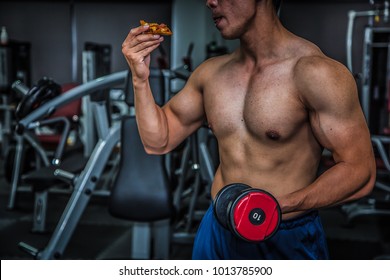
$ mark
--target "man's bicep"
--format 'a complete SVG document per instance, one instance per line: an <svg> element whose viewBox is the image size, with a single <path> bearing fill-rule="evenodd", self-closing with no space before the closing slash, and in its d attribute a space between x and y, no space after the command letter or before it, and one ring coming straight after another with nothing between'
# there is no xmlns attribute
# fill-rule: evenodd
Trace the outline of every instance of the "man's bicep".
<svg viewBox="0 0 390 280"><path fill-rule="evenodd" d="M350 157L353 152L357 149L365 149L370 148L370 137L364 116L360 105L355 81L347 69L339 64L330 61L326 61L316 66L316 70L309 72L305 85L303 93L309 109L310 115L310 119L313 131L320 144L334 153L335 157Z"/></svg>
<svg viewBox="0 0 390 280"><path fill-rule="evenodd" d="M334 205L363 197L371 191L375 180L375 164L369 130L360 105L355 81L345 67L330 60L319 58L314 62L304 63L297 73L297 77L300 93L309 113L310 123L313 133L317 140L322 146L330 151L336 164L325 172L313 183L314 189L318 186L334 186L338 184L338 188L333 188L330 193L325 199L324 205Z"/></svg>
<svg viewBox="0 0 390 280"><path fill-rule="evenodd" d="M360 106L357 93L353 85L340 85L336 87L323 88L321 95L317 101L313 102L313 106L311 116L311 123L315 136L323 147L331 151L336 161L354 160L358 154L369 150L371 146L370 141L370 137L365 119Z"/></svg>
<svg viewBox="0 0 390 280"><path fill-rule="evenodd" d="M351 101L345 99L342 104L331 102L330 106L325 106L315 113L316 117L313 118L312 125L313 131L316 137L323 147L329 150L332 154L333 159L336 164L322 178L331 178L333 183L341 180L348 180L344 184L344 190L347 194L340 202L344 202L356 199L366 195L371 191L375 177L375 164L370 135L366 122L359 103L354 99Z"/></svg>
<svg viewBox="0 0 390 280"><path fill-rule="evenodd" d="M364 118L358 109L351 111L345 111L344 116L338 112L337 114L330 110L329 111L323 110L315 113L315 116L311 117L311 123L314 134L318 142L325 148L331 151L336 162L343 161L354 160L359 154L362 155L366 151L368 151L371 145L369 133Z"/></svg>
<svg viewBox="0 0 390 280"><path fill-rule="evenodd" d="M169 134L169 142L173 145L177 145L196 130L201 124L204 118L203 100L201 92L195 87L194 87L189 83L165 105L163 107L164 112L167 119Z"/></svg>

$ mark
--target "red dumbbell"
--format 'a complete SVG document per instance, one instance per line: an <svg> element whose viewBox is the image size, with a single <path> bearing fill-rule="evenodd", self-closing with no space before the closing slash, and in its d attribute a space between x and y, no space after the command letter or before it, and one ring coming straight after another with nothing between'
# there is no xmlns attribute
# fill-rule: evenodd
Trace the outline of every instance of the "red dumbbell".
<svg viewBox="0 0 390 280"><path fill-rule="evenodd" d="M246 241L253 242L260 242L269 238L276 232L279 226L281 218L281 213L279 205L276 199L269 193L263 190L257 189L241 183L234 183L226 186L218 192L214 201L214 212L217 219L220 224L234 233L238 237Z"/></svg>

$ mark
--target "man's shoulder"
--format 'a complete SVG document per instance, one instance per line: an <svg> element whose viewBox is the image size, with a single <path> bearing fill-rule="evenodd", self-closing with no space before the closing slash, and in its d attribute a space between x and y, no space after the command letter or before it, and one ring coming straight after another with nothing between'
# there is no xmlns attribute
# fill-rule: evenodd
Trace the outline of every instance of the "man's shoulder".
<svg viewBox="0 0 390 280"><path fill-rule="evenodd" d="M199 66L210 68L217 68L231 60L232 54L230 53L228 54L226 54L213 57L207 59Z"/></svg>
<svg viewBox="0 0 390 280"><path fill-rule="evenodd" d="M290 40L291 46L289 49L292 56L295 62L295 66L294 70L300 71L305 70L312 72L313 70L324 71L328 69L338 69L343 68L343 65L339 62L325 55L322 51L317 45L312 42L300 37L296 36L294 39Z"/></svg>
<svg viewBox="0 0 390 280"><path fill-rule="evenodd" d="M306 100L308 103L313 104L317 102L321 103L321 102L325 103L325 99L341 100L343 96L342 100L350 100L347 96L355 95L356 91L356 83L351 73L346 66L339 62L322 54L313 54L300 57L297 59L293 72L295 85L301 96L302 100ZM313 100L317 100L314 103Z"/></svg>
<svg viewBox="0 0 390 280"><path fill-rule="evenodd" d="M223 55L209 58L204 61L197 67L196 68L192 74L192 76L199 78L206 78L215 75L215 74L220 72L224 67L231 59L231 54L225 54L227 55Z"/></svg>
<svg viewBox="0 0 390 280"><path fill-rule="evenodd" d="M294 68L294 76L299 80L306 82L317 82L329 80L340 80L345 79L350 80L352 76L349 70L341 63L319 52L314 52L301 56L297 58Z"/></svg>

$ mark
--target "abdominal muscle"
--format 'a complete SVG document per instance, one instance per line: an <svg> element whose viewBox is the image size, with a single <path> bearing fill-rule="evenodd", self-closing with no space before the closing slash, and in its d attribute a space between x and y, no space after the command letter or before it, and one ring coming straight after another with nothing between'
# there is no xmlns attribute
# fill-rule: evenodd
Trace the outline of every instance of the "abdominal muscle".
<svg viewBox="0 0 390 280"><path fill-rule="evenodd" d="M225 146L223 142L219 144L220 156L220 164L216 171L211 191L212 198L214 198L218 191L225 186L232 183L243 183L255 188L264 190L272 194L277 199L279 196L294 192L308 186L315 180L321 155L321 151L319 147L315 145L300 145L298 140L296 146L292 143L282 145L279 147L269 147L260 143L238 143ZM282 215L282 219L290 219L303 213L301 212L292 212Z"/></svg>

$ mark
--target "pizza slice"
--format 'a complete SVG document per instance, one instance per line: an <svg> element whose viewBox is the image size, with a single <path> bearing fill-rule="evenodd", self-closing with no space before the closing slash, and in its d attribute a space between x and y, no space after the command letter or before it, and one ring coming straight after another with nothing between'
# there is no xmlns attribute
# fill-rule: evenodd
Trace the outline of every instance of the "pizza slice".
<svg viewBox="0 0 390 280"><path fill-rule="evenodd" d="M143 21L145 20L140 20L140 24L143 26L145 25L149 25L149 30L144 33L149 34L153 34L169 36L172 35L172 31L170 29L166 24L162 23L158 24L159 23L150 23Z"/></svg>

